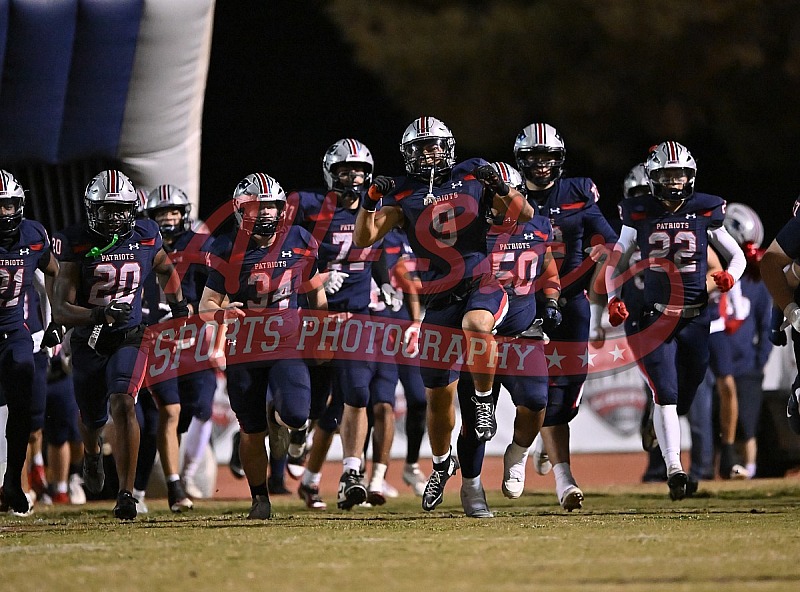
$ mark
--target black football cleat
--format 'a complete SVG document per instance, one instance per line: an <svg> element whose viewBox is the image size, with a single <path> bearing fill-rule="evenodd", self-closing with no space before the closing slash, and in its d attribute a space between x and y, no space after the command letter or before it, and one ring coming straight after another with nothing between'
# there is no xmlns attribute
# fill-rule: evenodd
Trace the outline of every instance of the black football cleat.
<svg viewBox="0 0 800 592"><path fill-rule="evenodd" d="M471 399L475 406L475 434L479 442L488 442L494 437L497 431L497 424L495 414L495 407L492 395L486 395L482 396L474 395Z"/></svg>
<svg viewBox="0 0 800 592"><path fill-rule="evenodd" d="M120 520L134 520L137 516L137 500L135 499L130 491L125 490L118 492L117 502L113 510L114 516Z"/></svg>
<svg viewBox="0 0 800 592"><path fill-rule="evenodd" d="M252 503L250 511L246 519L259 520L266 520L271 518L271 504L268 496L262 495L257 495L252 498Z"/></svg>
<svg viewBox="0 0 800 592"><path fill-rule="evenodd" d="M457 472L459 465L458 461L451 453L446 460L440 463L434 463L432 472L426 485L422 498L422 508L426 511L431 511L437 507L443 500L443 495L446 483L449 478Z"/></svg>
<svg viewBox="0 0 800 592"><path fill-rule="evenodd" d="M95 454L90 454L84 450L83 475L84 485L87 491L92 494L97 495L101 494L105 483L105 474L103 464L103 457L102 452Z"/></svg>
<svg viewBox="0 0 800 592"><path fill-rule="evenodd" d="M344 471L340 479L337 500L337 508L345 510L349 510L353 507L366 501L367 497L367 491L362 482L359 472L354 470Z"/></svg>
<svg viewBox="0 0 800 592"><path fill-rule="evenodd" d="M672 501L678 501L684 499L687 494L688 476L684 471L679 471L669 477L667 483L668 484L670 497Z"/></svg>
<svg viewBox="0 0 800 592"><path fill-rule="evenodd" d="M236 432L233 436L232 441L232 448L231 457L229 461L229 467L234 477L238 479L242 479L246 477L241 461L239 453L239 447L241 436L240 432Z"/></svg>

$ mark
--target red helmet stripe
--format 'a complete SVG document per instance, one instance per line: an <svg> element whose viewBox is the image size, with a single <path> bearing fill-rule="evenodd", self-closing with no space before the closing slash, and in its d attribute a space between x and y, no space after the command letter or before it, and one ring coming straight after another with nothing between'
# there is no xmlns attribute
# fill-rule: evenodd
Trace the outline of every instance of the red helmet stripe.
<svg viewBox="0 0 800 592"><path fill-rule="evenodd" d="M419 120L419 126L418 124L420 134L424 134L427 133L428 129L428 118L426 117L421 117Z"/></svg>
<svg viewBox="0 0 800 592"><path fill-rule="evenodd" d="M352 156L357 156L358 154L359 149L359 145L357 141L353 139L347 139L348 145L351 155Z"/></svg>

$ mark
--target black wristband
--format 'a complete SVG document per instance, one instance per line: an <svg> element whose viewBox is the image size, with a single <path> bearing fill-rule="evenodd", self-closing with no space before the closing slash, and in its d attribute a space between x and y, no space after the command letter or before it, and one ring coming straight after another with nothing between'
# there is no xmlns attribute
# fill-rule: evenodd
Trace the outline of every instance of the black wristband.
<svg viewBox="0 0 800 592"><path fill-rule="evenodd" d="M373 200L366 194L363 194L361 201L361 207L365 210L369 212L375 212L378 204L378 202Z"/></svg>
<svg viewBox="0 0 800 592"><path fill-rule="evenodd" d="M495 187L495 191L499 196L504 197L508 196L510 192L510 186L503 181L499 181L501 182Z"/></svg>
<svg viewBox="0 0 800 592"><path fill-rule="evenodd" d="M106 324L105 307L98 307L92 308L90 314L91 324L95 325Z"/></svg>

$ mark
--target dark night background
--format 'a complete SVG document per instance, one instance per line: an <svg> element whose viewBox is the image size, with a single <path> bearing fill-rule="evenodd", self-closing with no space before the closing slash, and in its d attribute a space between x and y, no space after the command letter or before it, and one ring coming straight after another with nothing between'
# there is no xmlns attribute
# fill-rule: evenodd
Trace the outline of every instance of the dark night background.
<svg viewBox="0 0 800 592"><path fill-rule="evenodd" d="M476 156L513 163L512 145L517 132L530 122L543 121L556 126L567 145L566 176L591 176L600 189L602 210L615 217L623 177L651 145L670 138L688 146L698 162L697 189L753 206L764 219L768 242L787 219L800 182L796 164L800 121L794 105L800 89L800 7L794 2L597 2L581 0L558 2L437 2L401 0L390 3L362 3L345 0L297 3L284 0L271 2L217 2L203 125L201 215L206 216L229 197L236 183L249 172L266 171L288 190L322 185L321 157L327 147L341 137L357 137L372 150L378 173L403 174L398 142L406 124L419 115L435 115L449 125L456 138L458 159Z"/></svg>

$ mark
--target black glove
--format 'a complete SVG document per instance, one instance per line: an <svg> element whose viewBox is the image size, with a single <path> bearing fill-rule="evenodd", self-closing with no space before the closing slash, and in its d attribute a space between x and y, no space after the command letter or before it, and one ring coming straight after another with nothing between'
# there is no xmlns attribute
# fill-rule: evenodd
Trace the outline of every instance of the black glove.
<svg viewBox="0 0 800 592"><path fill-rule="evenodd" d="M64 329L62 325L52 322L51 321L44 331L41 343L42 346L51 348L54 347L62 342L64 334Z"/></svg>
<svg viewBox="0 0 800 592"><path fill-rule="evenodd" d="M543 328L547 331L551 331L560 325L562 321L562 314L558 302L554 299L550 298L546 302L544 311L542 316L543 322Z"/></svg>
<svg viewBox="0 0 800 592"><path fill-rule="evenodd" d="M502 179L497 171L490 165L487 164L476 167L473 171L474 176L485 185L492 189L496 194L504 197L508 195L510 191L510 187Z"/></svg>
<svg viewBox="0 0 800 592"><path fill-rule="evenodd" d="M131 304L114 300L104 307L99 307L92 309L91 315L92 323L96 325L107 323L107 316L113 319L113 324L125 324L130 318L132 310Z"/></svg>
<svg viewBox="0 0 800 592"><path fill-rule="evenodd" d="M781 330L771 329L769 336L769 341L774 345L778 347L782 347L787 345L787 335L785 330Z"/></svg>
<svg viewBox="0 0 800 592"><path fill-rule="evenodd" d="M168 303L172 313L172 318L176 318L189 317L190 311L187 300L185 298L180 301Z"/></svg>
<svg viewBox="0 0 800 592"><path fill-rule="evenodd" d="M364 197L362 201L362 207L366 210L372 212L377 208L377 205L381 198L392 190L395 186L394 178L383 176L376 176Z"/></svg>

